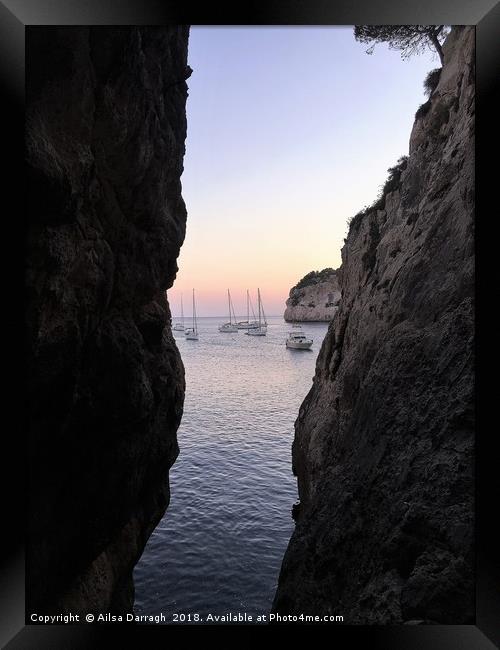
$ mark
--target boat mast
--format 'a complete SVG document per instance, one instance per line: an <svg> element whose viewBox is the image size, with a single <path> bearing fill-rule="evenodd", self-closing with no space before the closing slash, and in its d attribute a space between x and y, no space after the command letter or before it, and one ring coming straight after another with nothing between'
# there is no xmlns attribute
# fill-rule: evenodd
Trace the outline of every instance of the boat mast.
<svg viewBox="0 0 500 650"><path fill-rule="evenodd" d="M231 326L231 303L229 289L227 290L228 296L228 300L229 318L229 323Z"/></svg>
<svg viewBox="0 0 500 650"><path fill-rule="evenodd" d="M181 318L182 326L184 326L184 320L183 305L183 301L182 292L181 294Z"/></svg>
<svg viewBox="0 0 500 650"><path fill-rule="evenodd" d="M252 311L253 321L252 321L255 325L256 319L256 317L252 301L250 296L250 298L249 298L251 313Z"/></svg>
<svg viewBox="0 0 500 650"><path fill-rule="evenodd" d="M232 302L231 298L230 301L230 307L232 310L234 321L235 326L237 323L237 319L235 314L234 305Z"/></svg>
<svg viewBox="0 0 500 650"><path fill-rule="evenodd" d="M196 315L195 304L195 300L194 287L193 290L193 330L196 334L197 333L196 322Z"/></svg>
<svg viewBox="0 0 500 650"><path fill-rule="evenodd" d="M249 291L247 288L247 329L249 329Z"/></svg>
<svg viewBox="0 0 500 650"><path fill-rule="evenodd" d="M258 315L259 329L261 326L261 303L260 294L260 290L258 287Z"/></svg>
<svg viewBox="0 0 500 650"><path fill-rule="evenodd" d="M237 320L234 309L234 305L233 305L229 290L228 291L229 301L230 321L230 325L231 323L231 313L234 320L234 324L235 326L237 324Z"/></svg>

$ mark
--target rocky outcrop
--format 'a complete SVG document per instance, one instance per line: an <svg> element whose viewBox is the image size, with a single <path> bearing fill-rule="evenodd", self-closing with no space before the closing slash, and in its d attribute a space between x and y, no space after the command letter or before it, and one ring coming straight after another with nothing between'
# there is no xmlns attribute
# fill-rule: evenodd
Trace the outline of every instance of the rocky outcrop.
<svg viewBox="0 0 500 650"><path fill-rule="evenodd" d="M177 270L176 259L185 234L186 213L180 187L186 131L188 27L142 28L118 27L72 28L27 28L27 151L28 185L27 264L27 325L29 493L27 564L27 611L50 612L130 611L133 600L132 570L151 532L165 511L169 499L168 472L178 453L176 431L183 411L184 370L170 330L170 314L165 292L172 284Z"/></svg>
<svg viewBox="0 0 500 650"><path fill-rule="evenodd" d="M340 300L340 295L337 273L334 269L325 269L320 272L311 272L303 278L290 290L289 297L286 302L286 307L284 318L286 322L315 321L330 321L337 310Z"/></svg>
<svg viewBox="0 0 500 650"><path fill-rule="evenodd" d="M284 559L273 609L282 613L343 614L345 623L376 624L423 622L464 624L473 621L473 413L474 187L474 28L453 28L444 46L445 61L441 76L425 114L417 120L411 134L409 159L400 166L394 186L375 206L354 218L342 254L342 265L339 273L342 301L319 353L313 386L300 409L293 446L293 468L298 478L300 505L295 508L297 524Z"/></svg>

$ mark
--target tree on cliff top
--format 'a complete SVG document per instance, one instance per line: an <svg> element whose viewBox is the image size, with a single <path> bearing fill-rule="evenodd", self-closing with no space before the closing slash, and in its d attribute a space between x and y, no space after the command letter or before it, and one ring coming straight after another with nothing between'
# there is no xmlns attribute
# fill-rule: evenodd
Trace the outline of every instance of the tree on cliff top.
<svg viewBox="0 0 500 650"><path fill-rule="evenodd" d="M376 43L384 42L389 44L389 48L401 51L402 58L407 58L413 54L417 54L428 48L436 50L440 58L441 64L443 64L442 42L447 34L446 26L442 25L355 25L354 34L356 40L370 45L366 52L372 54Z"/></svg>

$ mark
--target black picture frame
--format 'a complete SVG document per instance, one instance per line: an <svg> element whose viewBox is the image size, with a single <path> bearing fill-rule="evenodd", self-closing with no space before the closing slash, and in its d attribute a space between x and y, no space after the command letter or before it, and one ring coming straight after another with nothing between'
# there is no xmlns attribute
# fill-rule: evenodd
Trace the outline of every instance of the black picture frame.
<svg viewBox="0 0 500 650"><path fill-rule="evenodd" d="M498 133L500 50L500 4L492 0L422 0L418 3L402 3L397 0L373 0L330 2L324 0L294 1L271 0L262 3L201 5L193 2L172 2L156 0L4 0L0 4L0 80L2 91L3 125L2 152L7 162L4 174L3 206L12 206L3 213L9 229L4 235L3 274L6 339L12 359L5 394L13 424L3 430L4 454L9 469L4 512L7 550L2 557L0 593L0 644L12 650L23 648L82 648L107 646L123 635L139 647L147 647L146 638L170 635L174 626L44 626L24 625L24 525L23 372L21 351L23 343L23 229L22 204L25 196L23 170L24 146L24 41L26 28L31 25L151 25L174 24L218 25L255 24L326 25L377 24L456 24L476 26L477 95L476 168L477 205L476 260L478 296L477 331L482 328L476 344L478 367L489 354L486 320L481 320L481 282L491 277L494 259L488 263L479 251L488 238L486 222L498 218L490 208L496 204L497 164L488 164L485 153L489 150L498 151L493 142ZM455 626L329 626L329 641L344 648L360 642L365 647L412 650L453 649L489 650L500 643L500 582L498 518L498 480L497 457L494 452L495 428L485 422L484 409L494 402L494 387L478 373L476 381L478 422L477 434L476 513L476 624ZM12 450L6 451L6 442L12 443Z"/></svg>

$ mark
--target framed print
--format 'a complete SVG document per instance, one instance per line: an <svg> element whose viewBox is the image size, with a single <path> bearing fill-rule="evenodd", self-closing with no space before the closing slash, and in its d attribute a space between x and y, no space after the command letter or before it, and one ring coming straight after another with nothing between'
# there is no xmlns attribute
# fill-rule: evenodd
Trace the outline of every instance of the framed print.
<svg viewBox="0 0 500 650"><path fill-rule="evenodd" d="M491 114L498 103L499 5L437 2L412 7L390 2L344 5L266 3L266 7L191 7L185 3L4 2L0 6L5 128L7 226L5 264L8 347L12 361L7 394L15 425L4 436L18 448L6 453L10 474L6 512L9 548L4 560L2 643L8 648L86 648L117 641L158 642L174 627L324 628L344 646L354 640L379 648L493 648L498 642L499 567L492 499L499 491L491 437L481 418L494 386L483 381L479 361L490 354L480 344L480 281L489 275L480 247L488 238L484 223L496 187L494 167L482 161L498 129ZM25 218L11 219L22 199Z"/></svg>

